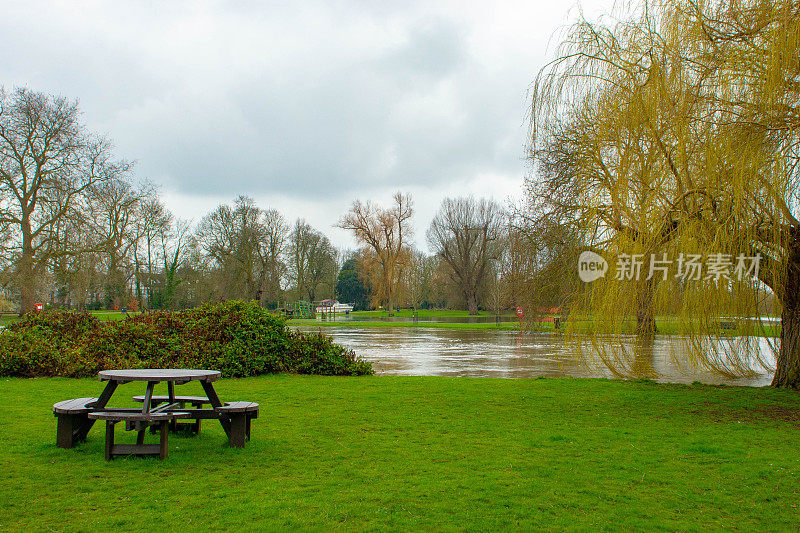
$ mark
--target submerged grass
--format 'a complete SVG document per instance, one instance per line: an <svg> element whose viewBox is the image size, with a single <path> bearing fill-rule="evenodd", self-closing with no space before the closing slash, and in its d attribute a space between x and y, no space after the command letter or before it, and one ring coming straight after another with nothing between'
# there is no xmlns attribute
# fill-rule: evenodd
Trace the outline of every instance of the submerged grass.
<svg viewBox="0 0 800 533"><path fill-rule="evenodd" d="M86 443L68 451L56 448L52 404L62 399L98 395L102 385L95 380L47 379L4 379L0 384L0 465L5 477L0 495L0 530L140 530L143 524L158 524L159 529L302 529L493 530L506 527L518 529L693 530L715 529L786 530L800 528L800 396L787 390L700 386L658 385L651 382L557 379L516 380L415 377L344 378L280 375L217 382L222 399L259 401L262 415L253 423L253 438L242 451L228 448L219 424L206 422L199 438L171 436L169 459L119 459L107 464L102 457L102 428L94 427ZM118 389L115 399L143 393L143 384L128 384ZM199 393L191 383L178 388L180 393Z"/></svg>
<svg viewBox="0 0 800 533"><path fill-rule="evenodd" d="M395 313L394 317L408 318L408 321L382 321L375 318L388 318L388 314L382 311L355 312L351 313L352 319L325 320L317 319L295 319L287 320L287 325L293 325L348 328L428 328L466 330L517 330L522 329L543 332L554 332L563 331L563 327L557 330L553 321L534 322L525 319L521 328L517 322L495 322L477 323L412 321L410 311L403 310ZM724 337L753 336L779 337L781 329L780 323L766 323L762 325L755 322L749 325L735 327L731 329L721 327L725 320L721 320L697 327L708 334ZM661 316L656 319L658 333L664 335L686 335L685 327L675 317ZM449 317L464 317L469 316L466 311L434 311L420 311L420 317L433 317L445 319ZM578 319L575 327L578 332L592 332L593 324L591 320ZM636 334L636 319L632 318L624 323L624 334ZM494 316L482 312L479 316L489 317ZM373 320L357 320L371 316Z"/></svg>

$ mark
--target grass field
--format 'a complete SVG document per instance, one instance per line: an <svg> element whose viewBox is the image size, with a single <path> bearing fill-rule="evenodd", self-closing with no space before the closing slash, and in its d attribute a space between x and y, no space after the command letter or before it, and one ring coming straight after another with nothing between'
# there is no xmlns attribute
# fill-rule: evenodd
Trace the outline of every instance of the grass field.
<svg viewBox="0 0 800 533"><path fill-rule="evenodd" d="M330 327L359 328L393 328L397 327L410 328L429 328L446 329L469 330L516 330L520 329L519 325L515 323L501 322L499 325L495 323L470 323L424 322L368 321L350 320L346 321L340 320L332 321L328 320L306 319L289 319L286 324L298 326ZM552 324L548 329L552 329Z"/></svg>
<svg viewBox="0 0 800 533"><path fill-rule="evenodd" d="M713 529L796 530L800 527L800 396L785 390L701 386L656 385L650 382L556 379L521 380L397 377L336 378L281 375L219 382L216 388L223 399L259 401L262 415L253 424L253 440L242 450L229 449L220 426L207 421L199 438L171 436L169 459L119 459L107 464L102 457L102 428L94 427L86 443L68 451L56 448L52 404L62 399L98 395L102 385L96 380L44 379L3 379L0 388L0 466L4 475L0 497L0 530L64 531L164 529L445 530L547 529L684 531ZM143 384L128 384L118 389L115 399L143 393ZM185 384L179 393L200 392Z"/></svg>
<svg viewBox="0 0 800 533"><path fill-rule="evenodd" d="M398 327L451 329L462 330L513 330L520 329L517 322L502 322L498 325L494 322L482 323L438 322L412 322L412 311L403 309L395 312L394 317L408 318L408 321L381 321L374 318L389 317L386 311L359 311L350 313L355 320L339 320L293 319L286 321L290 325L329 327L388 328ZM767 324L764 328L754 327L747 330L721 330L716 333L725 336L755 335L776 337L780 335L780 324ZM450 310L418 310L418 316L422 318L445 318L468 317L468 311ZM657 317L657 324L660 334L681 334L676 320L670 317ZM121 320L136 313L123 314L117 311L94 311L90 313L102 320ZM530 323L524 322L523 328L531 328L538 331L555 331L553 322ZM19 320L15 315L3 315L0 319L0 326L4 326ZM491 317L495 315L481 311L478 316ZM634 332L634 323L631 322L629 334ZM359 318L370 318L373 320L356 320ZM506 317L512 315L500 315Z"/></svg>

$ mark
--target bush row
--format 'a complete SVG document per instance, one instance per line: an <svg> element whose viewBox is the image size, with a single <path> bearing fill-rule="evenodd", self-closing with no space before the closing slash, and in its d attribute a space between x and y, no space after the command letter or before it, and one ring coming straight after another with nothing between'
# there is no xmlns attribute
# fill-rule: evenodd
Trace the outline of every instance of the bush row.
<svg viewBox="0 0 800 533"><path fill-rule="evenodd" d="M130 317L120 321L102 321L86 313L59 311L29 314L23 320L8 327L0 333L0 375L26 377L51 376L89 377L104 369L141 368L199 368L220 370L225 377L241 377L283 372L328 375L364 375L373 373L371 364L358 358L354 352L332 342L331 337L318 333L304 333L288 329L283 318L269 313L254 302L229 301L178 312L157 311Z"/></svg>

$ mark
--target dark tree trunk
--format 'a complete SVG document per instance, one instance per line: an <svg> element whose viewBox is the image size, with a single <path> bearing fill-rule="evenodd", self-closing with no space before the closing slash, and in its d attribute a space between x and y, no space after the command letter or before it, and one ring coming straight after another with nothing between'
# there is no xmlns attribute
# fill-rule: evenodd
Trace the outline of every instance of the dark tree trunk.
<svg viewBox="0 0 800 533"><path fill-rule="evenodd" d="M392 283L394 277L387 272L384 266L384 286L386 287L387 295L387 309L389 316L393 316L394 304L394 293Z"/></svg>
<svg viewBox="0 0 800 533"><path fill-rule="evenodd" d="M637 316L636 334L640 336L649 337L657 333L655 320L653 303L655 288L654 277L649 280L645 280L639 283L637 289L636 298Z"/></svg>
<svg viewBox="0 0 800 533"><path fill-rule="evenodd" d="M36 295L36 278L34 270L34 255L30 225L27 221L27 219L23 219L22 228L22 252L17 273L17 280L19 284L20 292L20 308L19 312L20 316L26 313L34 310L34 302Z"/></svg>
<svg viewBox="0 0 800 533"><path fill-rule="evenodd" d="M478 313L477 296L475 291L468 291L465 295L469 315L477 315Z"/></svg>
<svg viewBox="0 0 800 533"><path fill-rule="evenodd" d="M781 341L776 366L776 370L772 385L777 387L800 388L800 230L792 232L792 240L789 247L788 262L782 300L783 307L781 318Z"/></svg>

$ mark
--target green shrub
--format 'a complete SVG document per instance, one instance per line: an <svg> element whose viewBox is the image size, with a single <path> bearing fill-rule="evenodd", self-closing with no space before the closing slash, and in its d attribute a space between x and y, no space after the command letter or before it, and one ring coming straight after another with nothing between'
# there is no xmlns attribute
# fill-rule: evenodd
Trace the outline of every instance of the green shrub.
<svg viewBox="0 0 800 533"><path fill-rule="evenodd" d="M121 321L101 322L89 314L72 312L48 312L28 315L23 321L10 326L0 334L0 375L29 377L42 376L65 376L80 377L95 376L98 371L105 369L138 368L205 368L219 370L225 377L242 377L281 372L330 375L364 375L373 373L371 364L358 358L354 352L332 342L330 337L320 334L307 334L287 329L283 318L269 313L255 303L228 301L220 304L206 304L194 309L177 312L158 311L127 318Z"/></svg>

